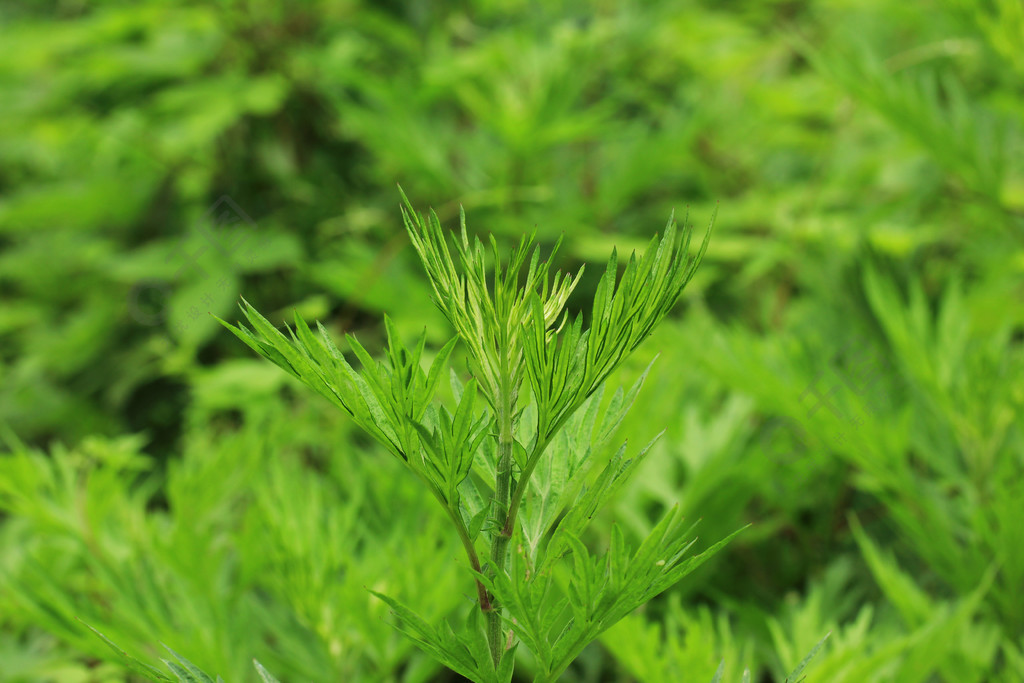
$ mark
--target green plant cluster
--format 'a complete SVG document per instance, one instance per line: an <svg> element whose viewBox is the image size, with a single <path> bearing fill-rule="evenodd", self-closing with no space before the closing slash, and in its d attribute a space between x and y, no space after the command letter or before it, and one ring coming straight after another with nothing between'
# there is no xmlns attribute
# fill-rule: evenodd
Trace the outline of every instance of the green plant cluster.
<svg viewBox="0 0 1024 683"><path fill-rule="evenodd" d="M509 615L543 602L527 591L515 597L486 568L500 523L491 500L500 460L495 434L478 422L496 395L487 354L522 348L520 397L543 395L546 409L515 414L508 509L536 441L584 396L533 381L549 371L572 386L608 385L579 404L543 450L572 458L537 458L517 515L521 540L506 547L511 585L552 545L551 524L578 524L591 510L572 505L613 461L632 470L576 535L591 559L576 575L610 575L598 562L613 547L639 549L667 516L701 521L694 556L742 527L746 529L684 579L597 636L560 676L565 682L688 680L782 680L830 633L803 673L809 682L1024 680L1024 540L1019 522L1024 476L1024 98L1024 11L1016 0L941 0L928 6L884 0L543 2L465 0L425 3L250 0L14 1L0 3L0 541L0 682L139 680L92 627L137 661L173 677L160 658L233 681L259 681L253 657L283 681L455 681L456 676L405 638L376 592L413 609L430 629L461 628L481 602L464 544L437 495L463 506L462 523L476 541L484 593L504 593L501 628L521 639L514 681L545 673L544 639L528 645ZM452 226L467 208L467 256L494 265L489 233L505 257L530 233L555 270L573 274L533 299L500 304L543 326L500 349L432 304L433 281L399 216L395 182ZM633 356L626 338L606 379L567 351L604 324L591 303L609 300L608 253L640 252L674 207L705 219L721 204L714 237L685 293ZM321 322L330 340L357 334L362 352L345 355L372 395L391 392L392 368L400 368L419 427L353 406L353 418L242 346L212 316L231 319L242 295L279 335L294 316ZM405 440L433 449L419 476L390 453ZM549 319L543 301L564 294L568 318ZM572 577L574 541L555 576ZM477 462L458 456L479 438Z"/></svg>

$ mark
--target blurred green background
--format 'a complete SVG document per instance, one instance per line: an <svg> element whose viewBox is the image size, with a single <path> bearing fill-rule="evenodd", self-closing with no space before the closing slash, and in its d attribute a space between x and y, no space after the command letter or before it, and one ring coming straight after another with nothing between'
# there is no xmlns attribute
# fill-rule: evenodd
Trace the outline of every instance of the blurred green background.
<svg viewBox="0 0 1024 683"><path fill-rule="evenodd" d="M615 381L630 381L657 351L656 370L619 436L643 443L666 427L644 470L598 527L618 522L637 538L675 501L701 523L703 542L755 523L706 568L605 636L564 678L573 681L708 681L723 658L728 679L774 680L830 631L808 681L1022 681L1024 673L1024 7L1020 0L812 0L625 2L234 0L6 0L0 11L0 681L122 681L115 654L74 619L81 618L151 662L161 641L230 681L251 680L254 655L286 681L452 681L389 629L382 606L363 589L379 584L439 619L465 600L453 540L417 487L346 422L241 345L206 313L235 320L239 295L281 324L296 310L379 348L384 311L410 336L426 327L435 346L449 338L400 222L397 186L453 226L463 204L471 231L508 242L535 228L546 246L564 235L563 270L643 246L674 209L701 228L720 207L707 259L674 315ZM594 267L569 305L583 307L597 283Z"/></svg>

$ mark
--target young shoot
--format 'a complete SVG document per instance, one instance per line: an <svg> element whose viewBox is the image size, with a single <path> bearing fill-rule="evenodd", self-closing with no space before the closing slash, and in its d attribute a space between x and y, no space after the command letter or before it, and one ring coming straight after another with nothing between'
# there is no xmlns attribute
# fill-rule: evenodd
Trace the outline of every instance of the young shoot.
<svg viewBox="0 0 1024 683"><path fill-rule="evenodd" d="M221 322L249 346L339 407L423 482L443 508L463 546L475 586L475 603L456 627L428 623L394 598L374 593L392 607L400 629L445 666L478 683L508 683L520 644L532 652L537 681L555 681L587 644L625 615L681 579L720 549L732 535L699 554L689 554L696 539L674 508L634 550L615 527L607 553L595 557L581 540L586 525L639 465L646 450L628 459L625 444L608 460L597 457L637 395L644 378L601 409L605 379L644 341L671 310L698 267L709 243L711 225L695 253L691 253L692 228L669 219L662 234L653 238L641 257L631 253L622 270L613 250L597 286L588 318L565 309L584 272L551 274L551 264L559 245L543 260L534 234L522 237L504 260L496 239L470 238L461 210L459 232L450 236L433 211L421 216L402 193L402 212L407 233L429 279L434 301L457 335L440 349L427 369L422 362L427 335L405 347L389 317L384 319L388 347L378 361L351 334L346 341L360 368L356 370L319 322L315 331L296 313L294 327L283 334L243 299L242 310L251 327ZM457 344L467 357L469 377L460 378L447 367ZM440 380L450 373L454 405L434 400Z"/></svg>

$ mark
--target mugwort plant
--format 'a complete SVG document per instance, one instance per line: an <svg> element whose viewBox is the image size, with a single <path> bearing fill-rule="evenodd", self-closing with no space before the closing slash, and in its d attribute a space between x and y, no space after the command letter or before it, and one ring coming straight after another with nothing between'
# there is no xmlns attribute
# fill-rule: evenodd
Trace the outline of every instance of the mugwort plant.
<svg viewBox="0 0 1024 683"><path fill-rule="evenodd" d="M587 645L604 630L687 575L722 548L735 533L699 554L690 554L696 539L674 507L635 549L614 526L607 553L596 556L581 540L588 523L642 461L646 449L627 459L625 444L609 459L599 455L634 400L644 380L602 402L605 381L668 314L695 273L708 246L711 224L695 254L690 253L692 228L670 221L641 257L631 254L621 275L614 250L598 284L587 321L565 308L583 273L551 275L551 256L542 261L534 235L522 238L504 261L493 235L489 246L467 235L464 212L460 212L460 233L448 235L434 212L421 216L402 192L404 225L429 279L435 302L457 333L424 369L425 332L410 347L403 344L392 321L386 317L387 347L382 360L377 360L350 334L346 342L362 368L354 369L322 324L314 330L296 313L294 327L283 334L243 298L242 310L251 327L220 321L248 346L332 402L418 477L445 511L464 549L475 590L475 601L457 628L448 623L431 624L393 597L374 592L392 608L399 628L442 664L477 683L508 683L520 644L531 652L536 682L555 681ZM468 379L446 369L458 343L468 359ZM444 375L449 374L455 403L434 401Z"/></svg>

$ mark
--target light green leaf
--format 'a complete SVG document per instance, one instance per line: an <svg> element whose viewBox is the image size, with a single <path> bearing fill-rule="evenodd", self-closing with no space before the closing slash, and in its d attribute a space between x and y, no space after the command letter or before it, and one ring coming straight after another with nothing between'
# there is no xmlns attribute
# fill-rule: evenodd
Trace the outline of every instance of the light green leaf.
<svg viewBox="0 0 1024 683"><path fill-rule="evenodd" d="M277 679L264 668L260 662L254 659L253 663L261 679L265 683L280 683Z"/></svg>
<svg viewBox="0 0 1024 683"><path fill-rule="evenodd" d="M112 649L123 661L131 670L151 680L159 682L171 682L172 679L160 671L153 667L137 660L96 629L88 624L82 623Z"/></svg>
<svg viewBox="0 0 1024 683"><path fill-rule="evenodd" d="M163 647L182 664L180 668L174 663L163 660L174 673L187 683L214 683L212 678L186 659L177 653L164 643ZM181 672L184 672L184 677Z"/></svg>

